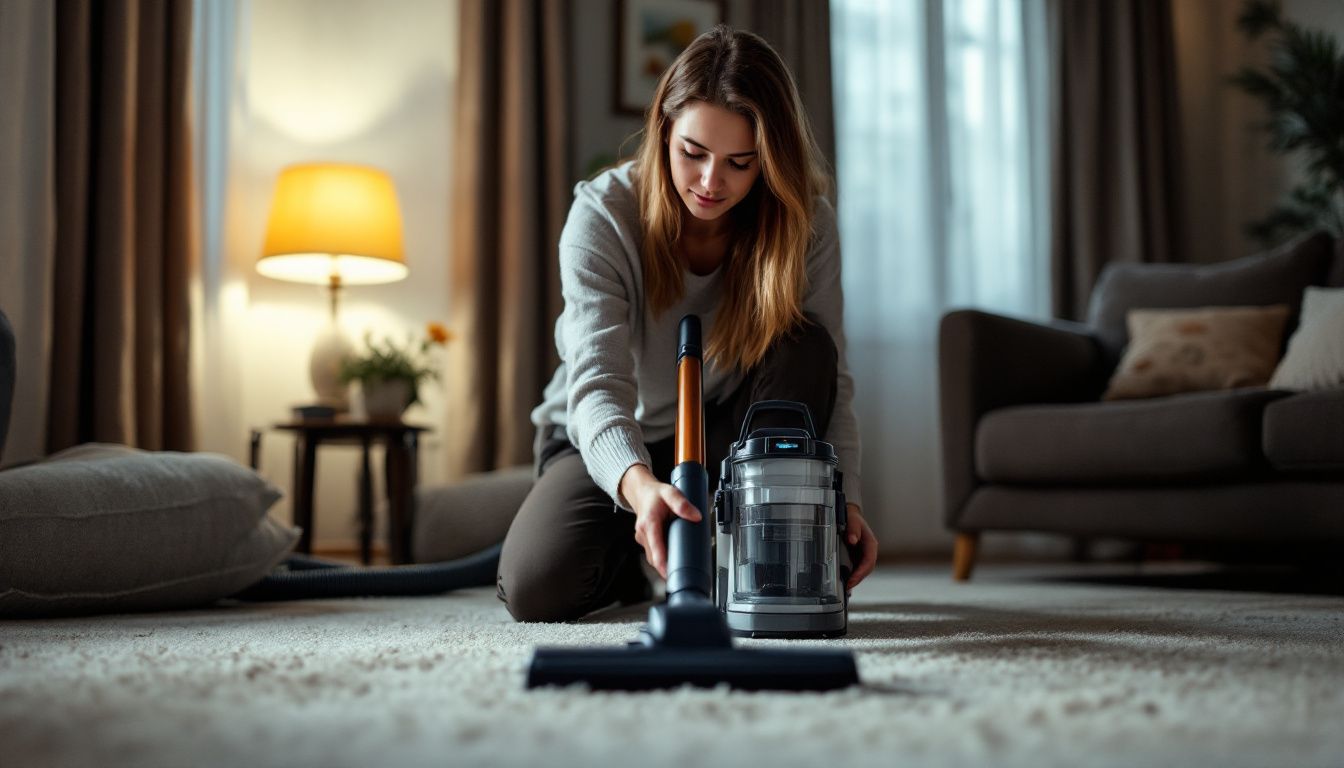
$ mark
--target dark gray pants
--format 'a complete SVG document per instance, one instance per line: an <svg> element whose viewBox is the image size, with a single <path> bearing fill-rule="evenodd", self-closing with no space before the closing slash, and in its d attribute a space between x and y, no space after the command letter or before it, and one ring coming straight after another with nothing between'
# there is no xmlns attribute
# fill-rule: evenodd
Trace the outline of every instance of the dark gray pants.
<svg viewBox="0 0 1344 768"><path fill-rule="evenodd" d="M535 460L537 479L513 521L504 542L498 570L497 594L517 621L569 621L616 602L631 603L649 598L651 588L642 570L643 550L634 540L634 514L615 510L612 499L592 481L578 450L569 442L562 429L538 431ZM825 436L836 395L837 352L829 333L811 317L790 336L778 341L733 394L720 403L706 404L705 438L711 494L717 483L719 466L737 435L750 404L773 398L807 403L819 434ZM666 481L673 467L673 437L647 445L656 477ZM797 420L790 413L758 418L755 426L798 426Z"/></svg>

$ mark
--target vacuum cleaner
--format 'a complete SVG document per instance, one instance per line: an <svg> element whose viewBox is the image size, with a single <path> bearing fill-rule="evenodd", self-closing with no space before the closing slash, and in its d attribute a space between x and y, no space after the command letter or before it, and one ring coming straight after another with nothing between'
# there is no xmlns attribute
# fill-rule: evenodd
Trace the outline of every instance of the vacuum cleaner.
<svg viewBox="0 0 1344 768"><path fill-rule="evenodd" d="M678 405L675 441L675 463L670 482L702 513L699 523L673 517L669 531L666 600L651 607L648 620L635 641L620 649L537 648L525 679L528 688L585 684L594 690L647 690L682 686L713 687L723 684L746 690L826 691L860 683L852 652L841 649L749 649L736 647L724 613L713 599L712 525L705 460L702 385L701 327L698 316L688 315L680 320L677 357Z"/></svg>
<svg viewBox="0 0 1344 768"><path fill-rule="evenodd" d="M847 604L839 561L847 519L842 480L833 446L818 439L807 405L791 401L773 400L754 403L747 412L739 437L722 463L720 485L715 494L718 563L717 602L733 635L765 637L836 637L846 634ZM748 432L756 416L772 411L797 413L806 428L763 428Z"/></svg>

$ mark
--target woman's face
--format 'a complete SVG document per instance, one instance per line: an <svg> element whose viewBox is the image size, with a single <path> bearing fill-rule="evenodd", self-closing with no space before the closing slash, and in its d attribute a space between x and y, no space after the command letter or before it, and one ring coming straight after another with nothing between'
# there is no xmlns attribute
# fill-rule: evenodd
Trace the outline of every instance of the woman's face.
<svg viewBox="0 0 1344 768"><path fill-rule="evenodd" d="M671 175L679 195L691 214L698 219L708 222L716 220L728 211L749 193L760 172L760 165L754 136L748 121L744 116L714 105L697 101L688 106L672 124L668 136Z"/></svg>

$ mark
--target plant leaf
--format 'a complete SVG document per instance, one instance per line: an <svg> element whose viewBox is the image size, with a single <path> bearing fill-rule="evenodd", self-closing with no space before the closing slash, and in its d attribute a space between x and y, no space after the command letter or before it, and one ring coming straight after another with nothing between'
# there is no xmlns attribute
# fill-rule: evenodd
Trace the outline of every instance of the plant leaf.
<svg viewBox="0 0 1344 768"><path fill-rule="evenodd" d="M1277 0L1248 0L1237 20L1237 25L1249 39L1254 40L1268 31L1280 29L1282 25L1281 7Z"/></svg>
<svg viewBox="0 0 1344 768"><path fill-rule="evenodd" d="M1267 32L1277 33L1271 41L1269 63L1263 70L1244 66L1229 81L1263 104L1267 118L1260 128L1265 131L1268 147L1276 153L1297 156L1307 180L1292 189L1269 215L1247 227L1250 235L1263 242L1276 242L1283 237L1312 229L1326 229L1339 237L1344 225L1344 54L1340 42L1327 32L1307 28L1283 18L1279 0L1248 0L1237 24L1252 39Z"/></svg>

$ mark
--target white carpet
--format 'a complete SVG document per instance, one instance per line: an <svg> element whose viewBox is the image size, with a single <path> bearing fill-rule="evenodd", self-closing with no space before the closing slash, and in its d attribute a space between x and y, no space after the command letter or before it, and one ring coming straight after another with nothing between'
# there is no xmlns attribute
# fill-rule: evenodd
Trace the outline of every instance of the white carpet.
<svg viewBox="0 0 1344 768"><path fill-rule="evenodd" d="M366 765L655 766L1056 765L1344 765L1344 600L1339 597L1124 586L1058 580L1059 569L987 568L969 585L952 585L945 569L883 569L855 594L847 645L857 650L864 688L822 695L682 690L650 694L597 694L572 690L524 691L524 668L535 643L620 645L633 637L645 610L628 610L576 625L518 625L485 588L427 599L353 600L234 607L168 614L0 623L0 764L11 766L84 765L362 766Z"/></svg>

